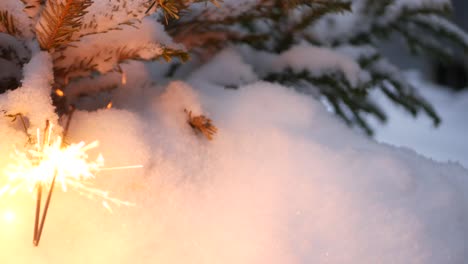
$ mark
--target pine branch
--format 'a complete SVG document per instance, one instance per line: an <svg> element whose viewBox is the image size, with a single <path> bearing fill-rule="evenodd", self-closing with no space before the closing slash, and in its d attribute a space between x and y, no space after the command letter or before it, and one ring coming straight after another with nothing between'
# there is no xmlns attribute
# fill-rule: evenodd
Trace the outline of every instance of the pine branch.
<svg viewBox="0 0 468 264"><path fill-rule="evenodd" d="M355 45L370 44L375 44L379 40L385 40L389 38L391 34L395 32L395 27L404 20L409 20L413 17L423 15L436 15L442 17L448 16L451 11L451 6L446 4L440 5L415 8L405 8L396 16L384 24L380 23L376 23L382 12L384 13L391 7L391 3L387 5L384 5L386 9L382 10L378 9L374 10L375 14L367 14L371 17L369 21L373 21L370 26L364 26L362 31L348 38L343 39L332 44L335 46L345 43L351 43ZM374 0L368 0L371 2Z"/></svg>
<svg viewBox="0 0 468 264"><path fill-rule="evenodd" d="M386 72L380 67L376 67L370 63L368 69L372 76L372 79L367 86L377 87L392 101L397 105L401 106L415 117L421 110L432 119L434 126L438 126L441 121L440 117L431 105L422 97L417 94L415 88L410 85L402 76L395 76L396 72ZM394 67L391 71L396 70ZM378 60L374 62L378 64Z"/></svg>
<svg viewBox="0 0 468 264"><path fill-rule="evenodd" d="M57 66L57 61L59 61L63 58L59 57L54 63L54 70L55 82L63 85L67 85L69 83L69 79L75 77L81 77L90 75L92 72L97 71L97 66L98 66L95 62L93 57L88 57L80 58L79 60L75 60L72 64L65 66Z"/></svg>
<svg viewBox="0 0 468 264"><path fill-rule="evenodd" d="M323 0L283 0L281 1L274 1L276 6L281 6L286 10L290 10L295 9L302 6L306 6L311 7L315 5L326 5L332 7L333 5L350 4L350 2L347 2L339 0L329 0L331 1Z"/></svg>
<svg viewBox="0 0 468 264"><path fill-rule="evenodd" d="M212 120L203 115L194 116L192 115L192 111L185 109L184 110L187 115L187 122L193 130L197 133L202 133L208 140L212 140L214 135L216 134L218 130L216 126L213 125Z"/></svg>
<svg viewBox="0 0 468 264"><path fill-rule="evenodd" d="M449 40L453 43L458 45L464 49L464 50L468 51L468 34L464 32L458 28L451 22L447 20L443 17L432 15L426 16L418 15L413 17L410 21L413 25L417 26L419 29L428 31L428 35L435 36Z"/></svg>
<svg viewBox="0 0 468 264"><path fill-rule="evenodd" d="M21 0L25 6L24 11L31 19L36 19L39 13L45 5L46 0Z"/></svg>
<svg viewBox="0 0 468 264"><path fill-rule="evenodd" d="M357 88L353 88L341 73L335 73L318 76L313 76L307 71L295 72L291 69L287 69L279 73L271 73L262 79L271 82L278 82L293 87L300 92L307 94L314 94L307 89L315 88L319 88L318 94L324 96L332 106L334 111L348 126L352 126L356 124L364 130L368 135L372 135L373 131L362 116L362 112L367 113L375 117L382 122L387 120L386 114L380 108L367 97L366 91L363 87ZM312 86L304 85L304 81Z"/></svg>
<svg viewBox="0 0 468 264"><path fill-rule="evenodd" d="M57 81L67 85L69 78L90 76L93 73L105 74L114 71L118 68L118 65L129 60L155 61L161 58L169 62L174 58L179 58L183 63L189 59L189 54L182 50L166 47L161 47L153 43L148 43L136 48L129 48L125 46L120 46L108 48L104 51L99 51L94 54L90 54L85 57L80 57L71 62L63 63L61 62L66 58L62 56L57 57L54 61L54 75ZM100 63L108 64L105 68L100 67ZM152 53L150 57L146 55Z"/></svg>
<svg viewBox="0 0 468 264"><path fill-rule="evenodd" d="M395 3L395 0L381 0L377 1L373 0L366 0L364 4L363 3L364 10L363 8L363 13L371 17L376 18L380 17L385 14L387 10L391 5Z"/></svg>
<svg viewBox="0 0 468 264"><path fill-rule="evenodd" d="M303 16L300 22L292 28L296 31L302 30L311 25L316 21L321 18L325 15L335 13L351 12L351 2L347 2L335 1L330 0L310 9L305 16Z"/></svg>
<svg viewBox="0 0 468 264"><path fill-rule="evenodd" d="M401 25L395 26L395 31L401 34L406 41L406 43L410 50L414 54L429 54L429 56L436 57L442 60L448 60L454 57L453 50L443 43L431 37L431 35L412 27ZM420 34L416 34L417 31Z"/></svg>
<svg viewBox="0 0 468 264"><path fill-rule="evenodd" d="M7 10L3 11L0 10L0 32L6 33L11 35L14 36L20 36L22 35L20 31L18 29L15 24L15 19Z"/></svg>
<svg viewBox="0 0 468 264"><path fill-rule="evenodd" d="M159 56L161 57L167 62L171 62L172 58L176 58L180 59L181 62L185 62L189 60L190 58L189 54L185 51L171 48L165 47L163 47L163 51L161 55Z"/></svg>
<svg viewBox="0 0 468 264"><path fill-rule="evenodd" d="M46 0L21 0L21 2L25 5L25 9L36 8L40 6L46 5L45 4Z"/></svg>
<svg viewBox="0 0 468 264"><path fill-rule="evenodd" d="M75 40L73 35L80 29L82 23L82 19L86 12L85 10L92 4L92 0L65 0L65 2L58 0L48 0L45 7L42 11L40 19L36 27L36 31L40 47L44 50L51 50L67 44Z"/></svg>
<svg viewBox="0 0 468 264"><path fill-rule="evenodd" d="M147 9L145 13L148 14L155 6L161 8L163 12L164 18L167 25L171 19L179 19L182 12L188 8L191 4L195 3L210 2L216 6L219 7L221 0L183 0L151 0Z"/></svg>

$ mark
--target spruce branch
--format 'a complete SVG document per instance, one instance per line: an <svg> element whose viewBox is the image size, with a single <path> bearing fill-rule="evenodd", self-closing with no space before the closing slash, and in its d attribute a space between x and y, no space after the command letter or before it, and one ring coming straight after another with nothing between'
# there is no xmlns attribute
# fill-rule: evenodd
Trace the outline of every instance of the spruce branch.
<svg viewBox="0 0 468 264"><path fill-rule="evenodd" d="M367 0L362 4L363 8L363 13L371 17L376 18L381 16L385 14L388 9L387 8L396 2L394 1L396 0L381 0L377 1L373 0Z"/></svg>
<svg viewBox="0 0 468 264"><path fill-rule="evenodd" d="M297 31L302 30L311 25L316 21L323 17L325 15L334 13L338 13L351 12L351 2L345 2L334 0L324 2L320 2L320 4L312 6L313 8L309 9L306 14L297 25L293 26L293 30Z"/></svg>
<svg viewBox="0 0 468 264"><path fill-rule="evenodd" d="M147 14L155 7L162 9L164 18L167 25L171 19L179 19L182 12L186 10L191 4L196 3L200 3L204 2L205 3L210 2L215 6L219 7L222 0L151 0L145 13Z"/></svg>
<svg viewBox="0 0 468 264"><path fill-rule="evenodd" d="M64 63L65 56L58 56L54 61L54 74L56 81L67 85L70 78L90 76L93 73L105 74L109 72L118 71L119 67L118 65L127 61L131 60L152 61L157 60L162 58L168 62L177 57L180 61L184 62L189 59L189 54L183 50L162 46L152 43L142 43L140 46L131 48L124 45L122 46L110 47L103 51L98 51L93 54L89 54L84 57L78 57L73 61ZM99 62L103 61L108 64L105 68L99 67ZM148 53L152 53L150 57Z"/></svg>
<svg viewBox="0 0 468 264"><path fill-rule="evenodd" d="M203 115L193 116L191 111L184 109L184 111L187 115L187 121L191 128L197 133L202 133L208 140L212 140L214 135L217 133L218 129L212 123L211 119L210 119Z"/></svg>
<svg viewBox="0 0 468 264"><path fill-rule="evenodd" d="M317 98L323 95L332 106L334 111L348 126L352 126L354 123L354 118L352 112L352 108L359 108L354 99L357 95L353 95L353 89L347 81L343 77L341 73L332 73L319 76L312 76L309 71L305 70L298 72L294 71L290 67L281 72L271 73L265 76L263 79L270 82L278 82L294 88L299 92L312 95L317 94ZM318 89L318 91L312 91L309 89ZM380 111L375 111L379 113L378 116L380 116ZM366 131L366 126L362 128Z"/></svg>
<svg viewBox="0 0 468 264"><path fill-rule="evenodd" d="M453 58L453 50L444 44L439 41L435 39L430 35L425 32L422 34L415 34L416 31L420 33L424 32L410 26L399 25L395 25L395 31L401 34L405 40L408 47L413 54L422 54L426 53L431 56L436 57L443 60L448 60Z"/></svg>
<svg viewBox="0 0 468 264"><path fill-rule="evenodd" d="M412 17L409 23L411 23L416 27L417 27L421 30L426 30L429 34L427 35L433 35L449 40L453 43L461 47L466 51L468 51L468 34L456 27L453 23L449 21L445 18L437 15L417 15Z"/></svg>
<svg viewBox="0 0 468 264"><path fill-rule="evenodd" d="M172 58L176 58L180 59L181 62L185 62L189 60L190 58L190 56L188 52L181 50L172 48L164 47L163 46L163 51L161 55L159 56L161 57L167 62L171 62L172 60Z"/></svg>
<svg viewBox="0 0 468 264"><path fill-rule="evenodd" d="M22 35L20 31L18 29L15 24L15 18L6 10L0 10L0 32L6 33L11 35L14 36L20 36Z"/></svg>
<svg viewBox="0 0 468 264"><path fill-rule="evenodd" d="M40 12L43 8L45 5L46 0L21 0L25 6L23 11L32 19L35 21Z"/></svg>
<svg viewBox="0 0 468 264"><path fill-rule="evenodd" d="M76 40L74 37L74 33L80 29L83 17L86 13L86 9L92 4L92 0L66 0L63 2L59 0L48 0L45 7L41 12L39 22L36 27L36 31L40 47L44 50L52 50Z"/></svg>
<svg viewBox="0 0 468 264"><path fill-rule="evenodd" d="M21 2L25 5L25 9L36 8L40 7L45 5L46 0L21 0Z"/></svg>

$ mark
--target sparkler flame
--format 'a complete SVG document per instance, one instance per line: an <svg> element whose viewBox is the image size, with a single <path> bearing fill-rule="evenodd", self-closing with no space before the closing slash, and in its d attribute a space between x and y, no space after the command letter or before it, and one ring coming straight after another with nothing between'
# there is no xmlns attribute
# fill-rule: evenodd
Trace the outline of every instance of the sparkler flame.
<svg viewBox="0 0 468 264"><path fill-rule="evenodd" d="M56 95L60 97L63 97L65 95L63 91L60 89L56 89L55 92Z"/></svg>
<svg viewBox="0 0 468 264"><path fill-rule="evenodd" d="M104 168L104 160L103 156L99 154L96 160L90 162L87 151L98 147L98 140L88 144L81 142L64 146L62 138L59 136L53 137L52 129L52 125L48 125L42 137L38 128L36 142L32 147L24 151L15 150L12 156L14 163L9 165L5 170L5 174L8 179L8 183L2 188L0 188L0 196L7 194L13 195L21 190L26 190L32 192L39 186L50 186L54 176L56 177L56 183L61 185L63 191L67 191L70 188L91 199L96 198L103 199L103 204L105 208L110 209L108 202L118 205L133 205L131 203L110 197L107 191L92 187L90 180L94 178L99 171L110 168ZM133 167L143 167L138 165Z"/></svg>

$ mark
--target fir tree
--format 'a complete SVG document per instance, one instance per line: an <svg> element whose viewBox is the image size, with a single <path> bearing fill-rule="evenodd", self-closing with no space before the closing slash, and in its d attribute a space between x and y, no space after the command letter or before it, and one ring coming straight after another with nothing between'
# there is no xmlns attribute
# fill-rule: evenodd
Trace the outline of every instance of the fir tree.
<svg viewBox="0 0 468 264"><path fill-rule="evenodd" d="M112 0L108 1L86 0L3 0L0 4L0 64L9 70L0 74L0 92L21 87L28 78L24 65L41 51L50 55L53 76L49 87L57 113L66 112L67 106L73 99L66 100L63 91L85 96L117 88L126 80L120 64L130 60L141 60L146 61L162 59L169 62L176 58L167 76L173 76L181 63L187 61L191 53L193 63L188 68L207 60L228 45L237 49L249 61L254 53L275 62L273 67L267 63L251 63L259 78L266 81L282 83L324 101L349 125L357 124L371 135L372 131L363 115L370 114L383 121L387 118L384 112L368 95L371 90L377 89L414 115L422 111L430 116L436 125L440 122L440 118L428 102L418 94L396 67L383 57L379 48L379 42L395 34L402 37L411 51L420 55L450 58L457 46L467 50L468 36L449 21L450 1L360 0L347 1L335 0L292 0L288 1L270 0L245 1L187 0ZM118 74L122 76L121 83L105 82L105 75ZM92 88L83 89L79 82L92 83ZM229 87L235 87L242 83L232 83Z"/></svg>
<svg viewBox="0 0 468 264"><path fill-rule="evenodd" d="M433 56L439 59L449 60L455 56L457 50L468 50L468 36L450 21L451 5L450 1L416 1L394 0L377 1L367 0L341 1L337 0L327 1L316 0L302 1L285 1L264 0L253 1L245 6L227 5L225 15L216 15L212 9L191 13L186 17L171 23L166 27L172 36L203 57L207 52L219 50L228 43L239 43L249 46L253 53L260 51L280 60L301 45L304 56L324 62L322 66L310 67L291 61L280 69L272 70L267 67L255 65L255 69L264 80L286 84L304 93L309 94L323 100L349 125L359 125L367 134L372 134L372 129L366 122L365 115L371 115L382 121L387 119L386 114L368 95L371 90L378 89L391 100L414 115L424 111L433 121L434 125L438 125L441 120L428 101L422 98L395 66L382 55L379 44L394 35L400 36L414 54L424 56ZM326 56L329 62L335 60L353 60L359 68L357 81L350 77L345 67L328 65Z"/></svg>

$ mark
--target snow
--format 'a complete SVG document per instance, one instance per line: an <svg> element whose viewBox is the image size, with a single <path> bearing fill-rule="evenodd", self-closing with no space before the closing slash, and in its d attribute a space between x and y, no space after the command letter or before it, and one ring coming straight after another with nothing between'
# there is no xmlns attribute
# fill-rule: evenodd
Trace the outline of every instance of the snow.
<svg viewBox="0 0 468 264"><path fill-rule="evenodd" d="M242 55L233 48L227 48L218 54L212 59L212 63L201 66L196 72L192 74L190 78L194 80L198 79L202 82L206 83L207 82L219 85L227 85L225 86L252 83L259 79L254 71L254 67L246 63ZM263 58L258 60L259 64L266 61ZM270 67L273 63L271 64L263 65L263 67ZM232 71L233 68L237 70Z"/></svg>
<svg viewBox="0 0 468 264"><path fill-rule="evenodd" d="M15 151L25 150L28 139L19 120L2 114L24 114L30 135L44 127L46 119L64 126L66 119L59 120L51 101L53 71L69 69L72 76L60 76L66 84L69 77L84 76L63 88L66 97L77 105L66 141L90 143L98 139L99 148L88 151L91 161L103 154L106 167L143 165L143 168L101 171L94 181L94 187L109 191L109 195L129 202L135 206L114 206L109 213L101 203L71 190L67 192L55 191L39 248L32 246L35 196L27 191L0 195L0 263L12 264L35 263L59 264L66 263L142 263L272 263L464 263L468 256L468 162L467 141L462 133L467 130L463 115L468 98L466 94L448 95L429 88L427 95L439 108L446 124L437 132L427 131L426 119L418 119L424 126L409 128L411 118L399 119L376 135L378 140L416 149L377 142L349 129L325 109L319 100L297 93L294 88L258 81L273 71L280 72L288 68L298 72L308 69L313 74L341 73L353 87L370 80L369 75L355 60L376 55L379 51L371 46L317 46L301 43L279 54L255 51L245 46L230 46L202 66L193 61L181 67L175 76L185 81L158 78L166 74L170 65L149 65L135 61L122 63L119 52L135 49L134 57L151 60L161 54L163 46L183 48L173 42L155 16L143 18L148 1L94 1L83 19L83 26L72 39L82 37L80 41L52 55L40 51L28 30L35 20L27 19L20 1L1 0L0 9L14 10L26 45L33 55L8 36L0 39L4 45L14 47L21 58L33 57L23 67L21 88L0 94L0 188L7 182L4 171L13 161ZM389 23L406 8L445 5L449 0L396 0L394 10L374 21L362 19L360 13L327 16L310 30L321 44L332 44L370 28L372 23ZM191 15L208 14L210 19L220 19L241 14L259 1L227 0L222 7L197 3ZM185 110L211 118L219 131L212 142L195 132L187 122ZM373 67L396 78L402 78L399 70L382 58ZM465 37L443 19L433 24ZM366 1L356 0L353 6L359 10ZM412 81L419 86L428 84L413 76ZM90 71L113 72L99 76ZM111 101L114 108L103 109Z"/></svg>
<svg viewBox="0 0 468 264"><path fill-rule="evenodd" d="M357 62L347 55L341 54L328 48L317 47L305 43L295 46L280 55L277 61L273 66L274 72L280 72L285 70L285 68L290 67L295 71L299 72L307 70L315 75L320 76L329 73L343 72L346 78L350 83L352 87L356 87L360 81L364 82L370 80L369 76L361 76L361 69Z"/></svg>
<svg viewBox="0 0 468 264"><path fill-rule="evenodd" d="M2 0L0 3L0 10L4 11L7 10L9 11L9 15L13 16L13 22L18 32L16 34L22 37L29 39L33 38L31 27L31 23L27 15L23 10L25 6L21 1L11 0ZM0 25L0 32L4 32L3 25Z"/></svg>
<svg viewBox="0 0 468 264"><path fill-rule="evenodd" d="M376 139L380 141L385 142L399 146L407 146L426 156L436 160L446 162L448 161L457 162L468 168L468 141L466 137L466 131L468 131L468 125L466 122L465 110L468 103L468 93L464 92L457 93L448 91L448 88L437 86L424 79L418 71L407 71L406 76L414 87L422 87L417 91L432 103L442 119L442 124L436 128L432 126L432 121L427 118L422 116L414 119L400 109L394 107L389 101L380 99L377 101L382 105L388 114L390 119L388 124L372 123L376 128Z"/></svg>
<svg viewBox="0 0 468 264"><path fill-rule="evenodd" d="M44 128L46 119L56 123L57 118L54 107L51 105L52 101L50 97L51 85L53 78L51 56L45 52L40 52L35 54L28 63L24 65L24 75L25 77L22 82L22 86L15 90L8 91L0 96L0 110L5 111L9 114L14 115L20 113L26 116L29 121L30 125L29 133L34 134L36 128Z"/></svg>
<svg viewBox="0 0 468 264"><path fill-rule="evenodd" d="M128 21L136 23L144 17L146 9L145 4L149 1L141 0L124 1L116 0L110 0L106 1L93 1L83 19L83 26L80 30L80 33L85 33L105 32L113 30L123 25L128 25ZM108 11L112 9L112 13Z"/></svg>
<svg viewBox="0 0 468 264"><path fill-rule="evenodd" d="M142 164L144 169L102 171L96 179L94 186L108 190L112 196L135 203L134 207L116 207L111 214L102 207L99 201L92 201L73 192L55 192L40 245L35 249L31 243L35 200L31 193L20 193L14 196L1 196L0 203L0 263L27 263L261 263L409 263L463 263L468 257L466 239L468 232L468 171L458 164L436 162L419 155L411 150L378 143L348 129L324 109L320 102L279 85L261 82L240 86L237 90L224 89L209 69L225 69L231 59L235 61L229 71L218 73L232 76L233 80L254 78L252 71L228 51L188 77L186 82L177 81L166 84L142 84L141 64L127 65L128 83L109 94L116 108L96 111L77 111L70 126L70 142L100 140L99 150L90 153L91 160L102 152L107 166ZM194 133L187 123L184 108L208 115L220 131L211 142ZM0 122L0 138L0 152L10 154L14 146L21 149L26 140L18 125L2 118ZM27 70L49 68L40 66L48 60L40 53L27 65ZM0 95L1 106L17 100L9 99L12 92ZM0 158L1 171L12 159L7 154ZM33 106L37 104L48 105L32 97L22 97ZM45 107L27 115L47 115L49 110ZM25 80L19 93L33 81ZM38 82L39 90L45 83L45 79Z"/></svg>
<svg viewBox="0 0 468 264"><path fill-rule="evenodd" d="M398 0L392 1L384 14L377 14L363 15L370 9L375 9L376 5L372 1L364 0L352 0L352 13L336 14L327 15L311 27L311 35L318 39L320 42L329 44L351 38L361 33L366 33L374 26L391 26L401 21L403 12L410 12L414 10L421 9L440 10L441 12L447 8L451 8L452 5L451 0ZM437 20L429 21L431 25L438 26L444 25L449 30L457 30L454 32L466 35L457 29L447 20L438 17ZM421 17L430 17L434 15L417 15Z"/></svg>
<svg viewBox="0 0 468 264"><path fill-rule="evenodd" d="M119 30L112 30L98 35L93 34L82 37L79 42L75 43L67 48L63 53L64 59L56 60L55 66L59 68L70 69L76 68L76 72L72 72L70 77L74 77L82 75L89 76L88 68L81 70L81 63L86 62L92 59L92 68L102 73L105 73L115 69L120 61L130 58L149 60L155 59L163 53L163 47L167 47L183 49L182 45L175 45L165 31L163 25L150 18L146 18L136 25L122 25ZM86 54L85 58L82 54Z"/></svg>

